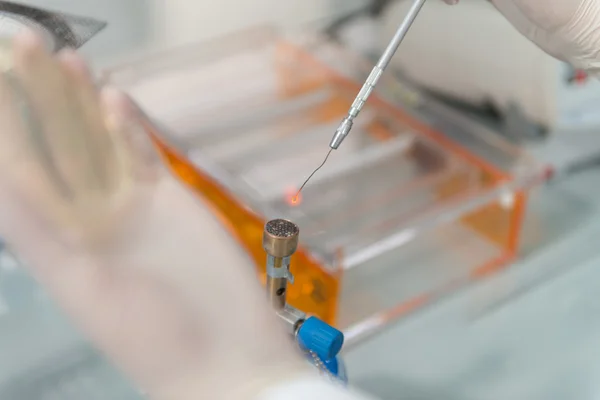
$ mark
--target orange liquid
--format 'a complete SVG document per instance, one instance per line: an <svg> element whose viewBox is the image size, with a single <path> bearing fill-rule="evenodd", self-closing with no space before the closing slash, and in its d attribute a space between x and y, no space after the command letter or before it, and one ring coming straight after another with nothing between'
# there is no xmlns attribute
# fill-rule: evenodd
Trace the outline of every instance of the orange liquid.
<svg viewBox="0 0 600 400"><path fill-rule="evenodd" d="M262 239L264 227L266 220L251 211L213 179L191 164L186 158L179 155L162 141L152 132L155 141L159 149L174 173L209 203L213 210L233 236L237 239L254 261L262 283L266 283L266 254L262 246ZM300 248L291 259L291 271L295 278L294 284L288 286L287 297L289 304L309 314L317 316L328 323L335 324L335 318L340 286L340 272L334 273L325 270L320 264L316 262L304 248Z"/></svg>

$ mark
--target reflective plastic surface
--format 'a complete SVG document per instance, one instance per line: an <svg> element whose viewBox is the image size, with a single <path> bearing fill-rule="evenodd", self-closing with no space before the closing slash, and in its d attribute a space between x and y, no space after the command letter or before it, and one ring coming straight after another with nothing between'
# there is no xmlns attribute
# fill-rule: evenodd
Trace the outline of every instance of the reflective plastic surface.
<svg viewBox="0 0 600 400"><path fill-rule="evenodd" d="M297 280L288 297L293 305L346 329L349 338L357 338L465 282L498 268L515 256L528 189L544 178L544 171L526 155L474 123L421 96L392 75L385 76L380 85L383 90L375 93L361 114L351 135L304 190L299 201L292 201L296 189L325 156L332 133L346 111L370 65L320 38L288 39L267 30L258 29L223 40L152 57L118 68L106 75L108 80L127 89L161 128L152 132L176 172L210 203L255 260L259 270L265 266L260 239L264 220L276 217L290 218L300 225L302 247L291 264Z"/></svg>

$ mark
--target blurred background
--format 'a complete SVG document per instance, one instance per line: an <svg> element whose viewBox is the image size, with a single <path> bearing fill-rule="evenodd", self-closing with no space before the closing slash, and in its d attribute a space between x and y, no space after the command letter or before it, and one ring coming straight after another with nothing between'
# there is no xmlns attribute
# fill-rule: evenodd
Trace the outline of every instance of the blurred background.
<svg viewBox="0 0 600 400"><path fill-rule="evenodd" d="M283 215L300 223L305 251L319 261L315 265L297 256L298 291L289 293L294 304L335 324L349 337L344 356L351 382L385 399L530 400L597 399L600 392L600 252L597 244L600 239L600 169L600 85L581 72L549 57L518 35L485 0L462 0L460 6L448 7L436 0L428 1L393 61L393 66L344 147L305 191L302 204L290 204L289 193L321 161L337 122L409 7L406 1L368 0L195 0L34 0L21 3L99 20L109 24L81 49L104 78L126 89L165 129L165 141L179 148L208 181L219 181L232 201L221 211L249 233L259 271L265 256L258 242L264 219ZM81 338L6 250L0 262L0 400L64 399L136 399L142 397ZM217 191L207 182L195 188L210 199ZM205 95L215 80L223 83L213 96ZM164 107L164 91L171 92L170 107ZM231 110L246 109L246 114L231 118ZM253 209L258 219L239 210ZM291 159L293 170L281 169ZM335 216L328 210L337 203Z"/></svg>

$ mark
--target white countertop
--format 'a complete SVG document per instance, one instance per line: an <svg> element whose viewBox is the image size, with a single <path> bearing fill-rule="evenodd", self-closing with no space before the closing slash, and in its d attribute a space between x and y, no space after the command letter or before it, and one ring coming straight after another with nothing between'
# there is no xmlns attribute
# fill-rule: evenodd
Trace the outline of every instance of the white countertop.
<svg viewBox="0 0 600 400"><path fill-rule="evenodd" d="M596 184L600 179L600 172L593 171L540 191L530 205L529 224L525 235L524 258L503 272L468 288L404 319L373 338L346 352L350 380L355 384L385 399L536 400L591 400L600 397L600 254L600 187ZM537 235L537 244L530 240Z"/></svg>

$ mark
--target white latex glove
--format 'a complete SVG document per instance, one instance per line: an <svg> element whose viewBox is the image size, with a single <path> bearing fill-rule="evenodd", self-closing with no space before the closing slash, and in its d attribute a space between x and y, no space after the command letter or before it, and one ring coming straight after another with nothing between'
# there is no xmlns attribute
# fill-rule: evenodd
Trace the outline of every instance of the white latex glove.
<svg viewBox="0 0 600 400"><path fill-rule="evenodd" d="M63 52L57 59L45 52L39 39L29 33L16 41L14 72L0 75L0 234L84 332L144 391L156 400L249 399L273 383L307 374L307 366L269 308L251 262L204 205L164 169L139 122L135 109L123 95L107 88L99 95L82 60L74 52Z"/></svg>
<svg viewBox="0 0 600 400"><path fill-rule="evenodd" d="M553 56L567 62L576 67L597 75L600 71L600 0L490 0L501 13L524 35L535 43L542 49ZM450 4L455 4L459 1L443 0Z"/></svg>

